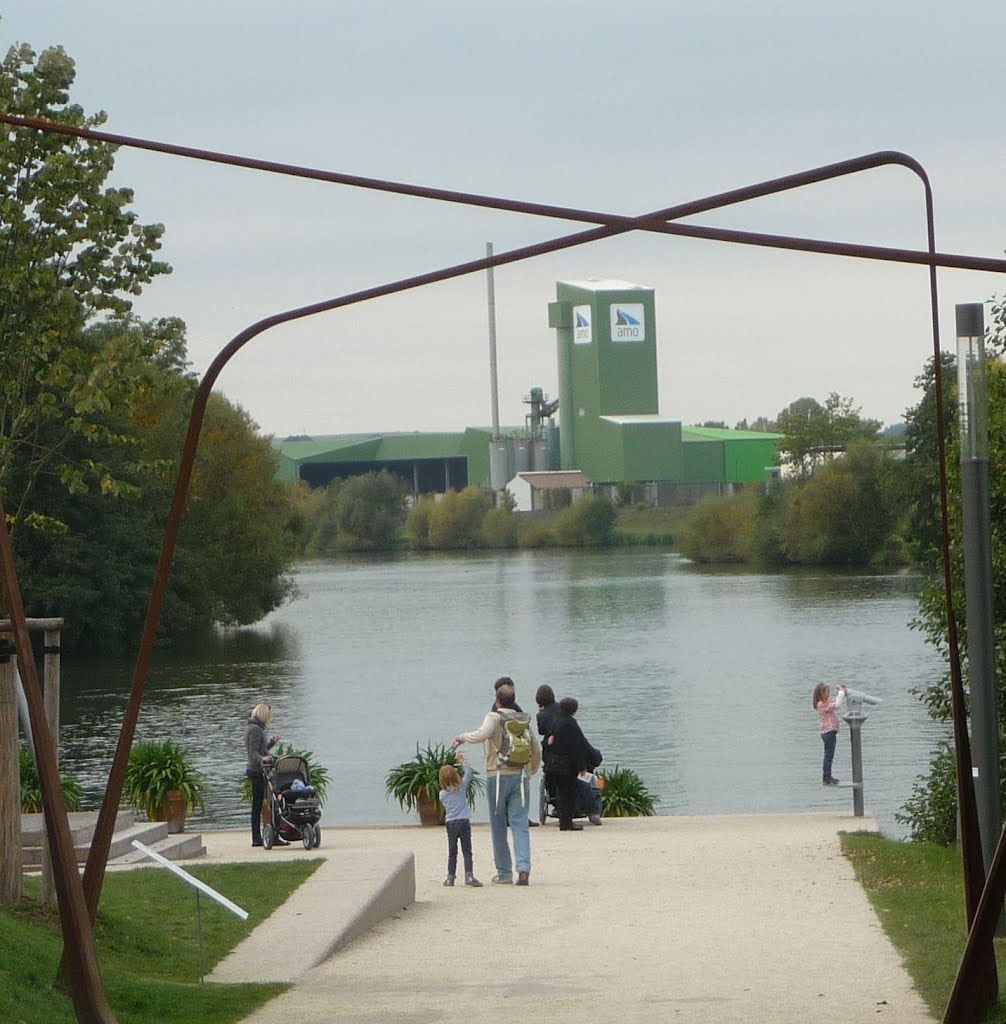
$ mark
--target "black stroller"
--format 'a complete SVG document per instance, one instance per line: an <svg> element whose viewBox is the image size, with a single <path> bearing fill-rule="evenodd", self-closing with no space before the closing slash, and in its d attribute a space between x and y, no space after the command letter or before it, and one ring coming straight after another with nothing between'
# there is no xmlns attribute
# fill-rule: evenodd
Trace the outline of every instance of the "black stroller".
<svg viewBox="0 0 1006 1024"><path fill-rule="evenodd" d="M300 839L305 849L318 848L321 841L321 829L318 823L321 816L321 804L311 783L309 765L303 757L295 754L286 754L279 757L270 765L263 765L266 781L266 799L263 807L262 839L265 850L271 849L277 842L287 844Z"/></svg>

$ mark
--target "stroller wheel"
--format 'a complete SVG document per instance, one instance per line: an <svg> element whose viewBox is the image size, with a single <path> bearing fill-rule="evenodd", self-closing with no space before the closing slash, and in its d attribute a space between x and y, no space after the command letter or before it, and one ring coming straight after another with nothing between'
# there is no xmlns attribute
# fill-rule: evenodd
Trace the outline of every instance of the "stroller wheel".
<svg viewBox="0 0 1006 1024"><path fill-rule="evenodd" d="M316 848L320 847L321 841L321 830L320 826L314 826L313 829L314 840L313 843L313 847Z"/></svg>
<svg viewBox="0 0 1006 1024"><path fill-rule="evenodd" d="M314 843L314 830L312 824L306 824L302 830L302 839L304 850L310 850Z"/></svg>
<svg viewBox="0 0 1006 1024"><path fill-rule="evenodd" d="M270 850L274 844L275 835L273 826L270 822L262 826L262 836L263 846L266 850Z"/></svg>

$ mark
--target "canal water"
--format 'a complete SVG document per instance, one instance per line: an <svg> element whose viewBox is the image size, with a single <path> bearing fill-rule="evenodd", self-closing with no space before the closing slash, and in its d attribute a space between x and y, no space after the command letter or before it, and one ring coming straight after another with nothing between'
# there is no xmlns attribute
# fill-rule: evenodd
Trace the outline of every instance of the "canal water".
<svg viewBox="0 0 1006 1024"><path fill-rule="evenodd" d="M912 692L941 677L942 662L909 623L915 614L919 577L804 571L772 574L700 569L666 550L623 549L607 552L546 552L354 559L305 564L297 570L299 597L253 628L224 630L195 648L156 654L138 729L138 739L172 739L183 745L211 782L207 807L193 827L243 826L248 812L237 796L243 769L243 732L248 710L259 701L271 702L283 741L312 752L333 776L322 824L363 825L414 821L385 796L385 773L429 742L448 743L457 732L477 728L492 701L492 681L503 673L516 679L518 703L534 712L534 691L541 682L580 701L580 725L609 765L631 766L658 798L661 815L849 810L852 791L820 786L821 743L810 694L816 681L845 682L881 698L863 727L865 805L889 836L906 834L894 819L946 728L931 722ZM61 758L96 805L110 765L131 677L132 661L68 661L63 666ZM849 731L843 725L834 772L850 779ZM481 749L469 747L472 763L482 768Z"/></svg>

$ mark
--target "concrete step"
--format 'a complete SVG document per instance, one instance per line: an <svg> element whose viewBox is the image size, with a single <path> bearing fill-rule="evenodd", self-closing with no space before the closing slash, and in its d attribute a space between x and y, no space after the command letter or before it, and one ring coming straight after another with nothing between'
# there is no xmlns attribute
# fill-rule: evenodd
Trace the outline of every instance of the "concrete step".
<svg viewBox="0 0 1006 1024"><path fill-rule="evenodd" d="M151 842L139 837L140 842L169 860L184 860L204 856L207 850L199 833L172 833ZM109 865L125 865L154 862L143 853L130 845L129 851L113 859L109 858Z"/></svg>
<svg viewBox="0 0 1006 1024"><path fill-rule="evenodd" d="M75 845L89 845L97 823L98 811L70 812L68 818L71 834ZM43 846L44 841L44 817L41 813L32 814L22 813L21 818L21 844L23 848ZM131 810L120 810L116 816L114 831L118 832L132 826L135 821L135 813Z"/></svg>
<svg viewBox="0 0 1006 1024"><path fill-rule="evenodd" d="M168 835L166 822L143 822L141 823L130 823L128 827L114 833L109 847L109 861L133 850L132 840L137 839L145 844L150 845L163 839ZM22 846L22 862L25 869L38 868L42 865L42 844L35 846ZM91 835L88 835L83 843L75 843L75 856L78 864L85 864L89 853Z"/></svg>
<svg viewBox="0 0 1006 1024"><path fill-rule="evenodd" d="M199 833L181 833L169 835L167 822L137 822L133 810L122 810L117 815L108 857L108 864L131 864L148 859L131 845L134 838L172 860L192 858L205 855L205 848ZM37 870L41 867L44 842L44 816L40 814L22 814L22 865L27 870ZM98 811L70 812L68 817L78 865L86 863L98 816Z"/></svg>

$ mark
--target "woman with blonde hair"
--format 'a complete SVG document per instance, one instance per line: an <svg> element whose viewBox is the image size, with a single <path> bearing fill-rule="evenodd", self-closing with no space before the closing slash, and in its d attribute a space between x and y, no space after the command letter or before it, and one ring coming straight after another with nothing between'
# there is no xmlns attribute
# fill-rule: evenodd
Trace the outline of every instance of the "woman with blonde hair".
<svg viewBox="0 0 1006 1024"><path fill-rule="evenodd" d="M270 705L266 703L258 703L252 710L246 725L245 738L247 759L246 766L246 777L250 780L252 790L251 819L252 847L259 847L263 845L261 833L261 813L265 790L265 779L262 765L270 763L272 759L269 752L281 737L277 734L270 739L266 735L266 728L272 721L273 716ZM277 841L285 842L281 837L277 836Z"/></svg>

